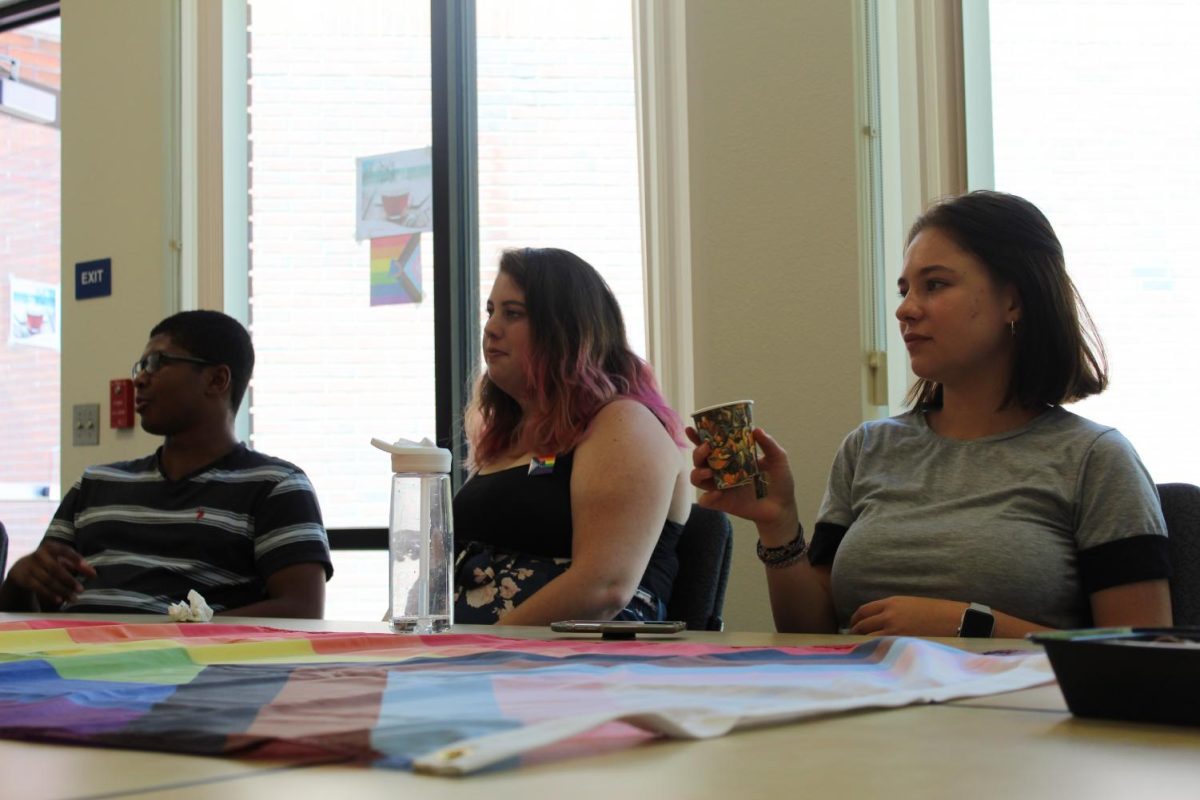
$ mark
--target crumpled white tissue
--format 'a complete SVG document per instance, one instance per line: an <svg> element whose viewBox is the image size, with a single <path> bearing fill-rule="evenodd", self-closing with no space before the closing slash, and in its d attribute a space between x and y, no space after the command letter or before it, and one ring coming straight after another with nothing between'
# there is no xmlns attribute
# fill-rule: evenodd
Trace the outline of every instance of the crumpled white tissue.
<svg viewBox="0 0 1200 800"><path fill-rule="evenodd" d="M210 622L213 616L213 611L202 596L196 590L190 590L185 601L169 604L168 609L169 619L174 622Z"/></svg>

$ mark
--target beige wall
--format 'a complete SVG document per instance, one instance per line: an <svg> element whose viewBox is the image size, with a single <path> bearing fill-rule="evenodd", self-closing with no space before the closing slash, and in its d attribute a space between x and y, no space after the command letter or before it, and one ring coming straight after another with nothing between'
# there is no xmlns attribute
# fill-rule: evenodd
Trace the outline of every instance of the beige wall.
<svg viewBox="0 0 1200 800"><path fill-rule="evenodd" d="M855 105L856 4L840 0L728 2L724 0L688 0L687 11L688 102L695 343L696 402L699 406L747 397L756 400L755 419L787 448L796 474L800 514L810 529L834 452L844 435L862 420L862 380L857 150L859 125ZM754 526L736 522L735 557L724 611L728 629L772 629L762 569L754 555Z"/></svg>
<svg viewBox="0 0 1200 800"><path fill-rule="evenodd" d="M802 518L810 526L833 453L841 438L862 419L858 125L855 102L856 5L845 0L757 0L752 4L713 0L688 0L687 28L697 404L747 397L756 399L757 420L783 443L794 459ZM170 2L65 0L63 8L63 286L72 287L74 262L111 256L115 272L113 297L76 302L70 287L64 298L63 369L63 481L68 484L88 464L145 454L156 444L152 436L103 430L98 449L70 446L70 406L99 401L106 421L108 379L125 376L153 324L172 310L167 280L170 176L165 127L170 107ZM753 527L738 523L726 616L730 629L771 629L761 567L753 556Z"/></svg>
<svg viewBox="0 0 1200 800"><path fill-rule="evenodd" d="M140 353L151 327L170 312L165 264L169 258L170 202L167 126L171 106L171 3L154 0L122 0L99 3L88 0L66 0L62 7L63 67L62 114L62 275L63 299L62 370L62 483L68 488L87 465L143 455L156 447L156 440L137 429L118 432L107 427L109 380L129 376L130 365ZM74 263L107 257L113 260L113 292L109 297L75 301ZM76 403L101 403L100 447L72 447L71 408Z"/></svg>

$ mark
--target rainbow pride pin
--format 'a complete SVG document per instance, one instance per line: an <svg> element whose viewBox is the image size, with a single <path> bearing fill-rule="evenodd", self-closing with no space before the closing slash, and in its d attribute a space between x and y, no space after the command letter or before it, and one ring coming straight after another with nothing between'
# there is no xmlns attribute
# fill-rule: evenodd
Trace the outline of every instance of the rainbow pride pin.
<svg viewBox="0 0 1200 800"><path fill-rule="evenodd" d="M549 475L553 473L556 457L554 454L543 456L533 456L530 461L528 473L529 476Z"/></svg>

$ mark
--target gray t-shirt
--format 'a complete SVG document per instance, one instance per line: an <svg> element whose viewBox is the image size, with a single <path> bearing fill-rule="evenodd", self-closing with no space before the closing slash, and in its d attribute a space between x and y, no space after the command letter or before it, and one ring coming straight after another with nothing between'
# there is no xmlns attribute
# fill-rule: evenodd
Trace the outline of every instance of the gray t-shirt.
<svg viewBox="0 0 1200 800"><path fill-rule="evenodd" d="M1092 624L1088 593L1122 583L1166 577L1166 530L1154 483L1129 442L1119 433L1055 406L1017 430L965 442L943 437L931 430L922 411L864 423L844 440L832 468L813 540L812 563L832 562L832 590L839 623L843 627L857 608L867 602L901 594L982 603L1022 619L1055 628L1083 627Z"/></svg>

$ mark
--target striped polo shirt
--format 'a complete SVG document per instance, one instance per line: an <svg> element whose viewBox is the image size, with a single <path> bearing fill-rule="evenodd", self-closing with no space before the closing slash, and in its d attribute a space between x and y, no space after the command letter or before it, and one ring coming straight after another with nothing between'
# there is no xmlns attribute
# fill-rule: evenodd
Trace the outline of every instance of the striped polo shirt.
<svg viewBox="0 0 1200 800"><path fill-rule="evenodd" d="M322 563L328 580L332 573L328 542L314 489L304 472L294 465L253 451L240 444L219 460L178 480L168 480L159 467L160 450L146 458L88 468L64 498L45 535L76 548L97 572L95 579L80 578L85 590L61 609L81 612L166 613L168 603L183 601L191 588L199 592L215 611L235 609L266 598L266 578L282 568L299 563Z"/></svg>

